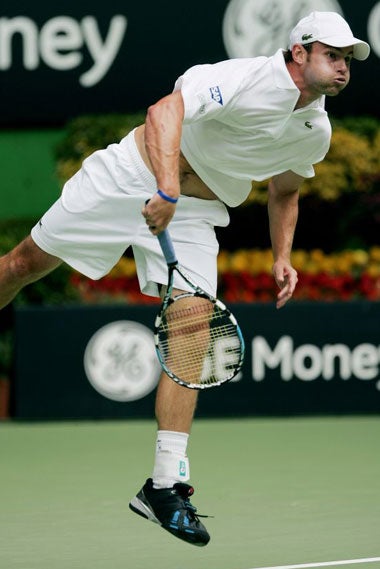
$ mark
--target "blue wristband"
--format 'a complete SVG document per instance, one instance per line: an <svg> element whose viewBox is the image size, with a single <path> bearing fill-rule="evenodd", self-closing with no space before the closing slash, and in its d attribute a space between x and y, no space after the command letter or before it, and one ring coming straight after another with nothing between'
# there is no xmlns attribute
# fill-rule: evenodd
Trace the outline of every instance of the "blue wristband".
<svg viewBox="0 0 380 569"><path fill-rule="evenodd" d="M160 196L162 198L167 201L171 203L177 203L178 199L179 198L174 198L168 195L161 190L159 189L158 188L157 192Z"/></svg>

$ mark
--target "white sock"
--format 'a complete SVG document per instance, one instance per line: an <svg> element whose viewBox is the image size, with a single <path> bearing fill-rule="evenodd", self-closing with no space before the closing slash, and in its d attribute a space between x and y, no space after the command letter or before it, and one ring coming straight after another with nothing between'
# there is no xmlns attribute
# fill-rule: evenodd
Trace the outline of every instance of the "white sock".
<svg viewBox="0 0 380 569"><path fill-rule="evenodd" d="M186 452L189 435L186 433L171 431L158 430L157 435L155 460L152 478L153 478L153 487L156 489L172 487L176 482L184 482L190 479L189 462Z"/></svg>

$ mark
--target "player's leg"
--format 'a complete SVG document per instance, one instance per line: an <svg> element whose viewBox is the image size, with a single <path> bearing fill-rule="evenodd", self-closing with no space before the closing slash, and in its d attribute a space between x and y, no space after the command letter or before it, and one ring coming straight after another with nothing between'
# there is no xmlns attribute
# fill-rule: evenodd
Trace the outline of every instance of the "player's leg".
<svg viewBox="0 0 380 569"><path fill-rule="evenodd" d="M158 429L165 431L174 431L189 434L190 433L198 396L198 391L184 388L172 380L163 372L160 377L156 395L155 412ZM166 286L160 287L160 295L162 300L166 292ZM173 297L184 293L185 291L173 289Z"/></svg>
<svg viewBox="0 0 380 569"><path fill-rule="evenodd" d="M197 390L187 389L179 385L168 377L165 373L162 373L157 391L156 400L156 416L159 430L176 431L189 434L191 429L192 422L196 405L198 393Z"/></svg>
<svg viewBox="0 0 380 569"><path fill-rule="evenodd" d="M152 478L148 479L143 487L137 495L130 503L130 508L140 515L160 525L175 536L194 545L203 546L209 542L210 536L196 514L196 509L190 502L190 498L195 490L186 482L189 478L189 464L186 453L188 437L190 431L197 399L197 392L180 386L163 373L161 376L156 398L156 414L158 426L155 461Z"/></svg>
<svg viewBox="0 0 380 569"><path fill-rule="evenodd" d="M18 245L11 251L0 258L0 309L9 304L23 287L45 276L61 264L61 260L45 252L38 247L29 235Z"/></svg>
<svg viewBox="0 0 380 569"><path fill-rule="evenodd" d="M131 509L146 518L159 524L175 536L192 544L200 546L206 545L210 538L207 530L196 515L196 508L189 502L194 490L187 482L190 478L189 461L187 455L187 445L196 406L198 394L197 390L187 389L177 384L162 372L157 390L155 411L158 426L153 474L130 504ZM173 294L179 294L183 291L175 290Z"/></svg>

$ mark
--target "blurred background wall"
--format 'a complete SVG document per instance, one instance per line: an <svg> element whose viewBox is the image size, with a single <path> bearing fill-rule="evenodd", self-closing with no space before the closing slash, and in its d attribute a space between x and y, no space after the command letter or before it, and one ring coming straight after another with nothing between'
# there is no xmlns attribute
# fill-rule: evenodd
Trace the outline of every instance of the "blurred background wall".
<svg viewBox="0 0 380 569"><path fill-rule="evenodd" d="M54 126L64 124L68 118L90 112L133 112L142 109L172 89L176 77L191 65L233 57L270 55L279 48L286 48L289 31L301 17L313 10L335 10L344 14L358 37L368 40L372 48L371 59L364 65L354 65L354 79L347 95L329 103L330 110L337 115L356 112L380 115L376 89L379 85L380 29L380 3L375 0L364 0L359 3L354 0L289 0L285 2L278 0L211 0L206 4L201 0L178 3L166 2L115 0L107 3L67 0L62 6L43 1L14 3L6 0L2 3L0 19L0 62L2 111L0 120L2 126Z"/></svg>

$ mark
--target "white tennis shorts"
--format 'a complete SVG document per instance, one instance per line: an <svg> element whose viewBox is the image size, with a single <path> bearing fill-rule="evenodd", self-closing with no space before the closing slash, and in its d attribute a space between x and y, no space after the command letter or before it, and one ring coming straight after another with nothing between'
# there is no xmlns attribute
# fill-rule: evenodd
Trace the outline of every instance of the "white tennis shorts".
<svg viewBox="0 0 380 569"><path fill-rule="evenodd" d="M105 149L96 152L84 160L82 167L64 186L62 194L31 231L32 238L42 250L61 259L73 268L92 279L98 279L107 274L118 261L128 247L132 245L141 291L147 295L158 296L158 284L167 284L167 267L156 237L150 233L141 212L145 203L157 190L156 180L143 161L137 149L133 131L118 144L112 144ZM226 206L218 200L210 200L181 196L177 204L176 211L169 228L178 260L194 280L206 291L215 295L217 283L217 269L216 260L219 248L214 229L215 226L226 226L230 222ZM178 276L174 286L183 290L189 289Z"/></svg>

